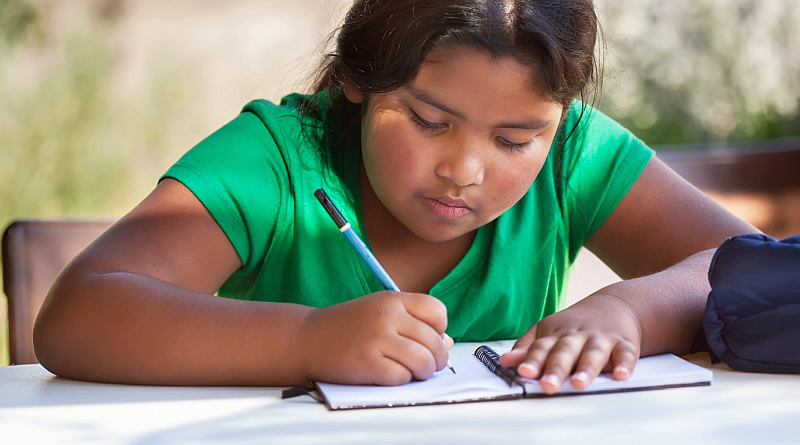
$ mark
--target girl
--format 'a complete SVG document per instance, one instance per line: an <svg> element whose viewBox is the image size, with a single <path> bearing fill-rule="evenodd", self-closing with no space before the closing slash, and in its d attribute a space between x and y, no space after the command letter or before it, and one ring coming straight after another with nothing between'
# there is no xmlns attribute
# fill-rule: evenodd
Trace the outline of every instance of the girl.
<svg viewBox="0 0 800 445"><path fill-rule="evenodd" d="M165 174L155 191L70 264L55 283L37 319L34 342L40 363L59 376L96 381L180 385L291 385L313 380L343 383L394 385L428 377L445 366L451 342L520 338L502 361L554 393L567 378L583 389L606 367L619 379L628 378L640 354L686 353L698 332L709 286L705 277L714 248L728 236L757 230L721 209L662 164L642 142L585 103L598 71L594 56L597 25L591 0L356 0L339 31L336 51L324 62L314 94L286 96L278 106L261 100L249 103L238 117L192 149ZM559 313L569 268L584 244L627 280L607 287ZM320 186L326 190L404 292L384 291L312 196Z"/></svg>

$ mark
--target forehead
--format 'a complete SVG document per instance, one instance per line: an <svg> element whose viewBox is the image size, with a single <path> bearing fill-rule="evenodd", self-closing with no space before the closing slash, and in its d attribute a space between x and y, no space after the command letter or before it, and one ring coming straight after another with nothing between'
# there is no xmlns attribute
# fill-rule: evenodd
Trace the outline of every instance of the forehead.
<svg viewBox="0 0 800 445"><path fill-rule="evenodd" d="M468 76L479 77L483 74L489 74L494 81L487 83L486 88L499 88L505 85L512 86L519 92L530 93L543 101L547 96L542 87L543 83L539 81L539 73L536 65L531 63L525 63L511 56L495 56L485 50L463 45L454 45L438 49L427 55L421 65L418 74L412 81L450 79L455 82L467 80Z"/></svg>
<svg viewBox="0 0 800 445"><path fill-rule="evenodd" d="M456 46L432 52L423 62L417 75L407 86L412 89L425 91L446 102L453 107L467 112L472 111L477 113L509 115L552 113L553 109L561 110L561 106L549 99L542 93L537 80L537 70L533 67L523 63L512 57L494 57L486 51L464 46Z"/></svg>

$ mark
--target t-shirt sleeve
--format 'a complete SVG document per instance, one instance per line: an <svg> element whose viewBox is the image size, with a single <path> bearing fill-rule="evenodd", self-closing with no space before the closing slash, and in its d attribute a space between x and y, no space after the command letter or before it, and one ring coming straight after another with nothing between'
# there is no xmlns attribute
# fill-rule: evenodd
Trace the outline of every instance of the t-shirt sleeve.
<svg viewBox="0 0 800 445"><path fill-rule="evenodd" d="M253 113L246 111L195 146L177 161L160 179L171 178L179 181L191 191L205 207L223 230L238 254L243 264L242 272L254 271L258 267L257 259L263 257L263 253L279 229L280 214L286 206L285 198L289 184L286 164L272 134L260 117Z"/></svg>
<svg viewBox="0 0 800 445"><path fill-rule="evenodd" d="M629 131L601 112L588 106L582 109L581 104L577 103L571 107L564 124L564 135L575 129L565 142L563 150L563 170L565 181L565 198L569 214L570 260L574 260L584 242L594 234L610 215L635 182L654 154L653 150Z"/></svg>

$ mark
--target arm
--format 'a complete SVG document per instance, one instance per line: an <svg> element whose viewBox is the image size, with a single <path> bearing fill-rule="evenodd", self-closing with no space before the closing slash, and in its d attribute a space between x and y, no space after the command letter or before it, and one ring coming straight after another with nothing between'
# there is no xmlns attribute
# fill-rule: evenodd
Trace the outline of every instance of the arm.
<svg viewBox="0 0 800 445"><path fill-rule="evenodd" d="M403 383L412 377L425 378L445 365L448 356L440 334L446 326L446 314L436 308L432 297L398 293L387 298L364 297L332 308L316 309L299 305L235 300L212 296L225 280L242 265L238 255L219 226L193 194L177 181L168 179L161 182L154 192L69 264L55 282L42 307L35 326L34 341L37 357L47 369L61 376L83 380L143 384L194 385L290 385L318 379L344 382L355 377L350 370L365 370L357 377L365 381L389 384ZM364 336L363 329L374 329L374 339L382 346L411 329L415 335L405 335L413 354L380 359L362 342L344 342Z"/></svg>
<svg viewBox="0 0 800 445"><path fill-rule="evenodd" d="M604 368L613 370L615 378L628 378L639 356L670 352L681 354L686 353L700 329L709 288L707 273L715 248L728 236L758 230L727 212L673 172L657 158L652 159L630 190L607 220L585 245L626 280L606 287L572 306L539 322L517 342L513 351L502 358L506 366L519 366L520 373L527 377L540 378L546 391L554 393L573 370L573 386L584 389Z"/></svg>

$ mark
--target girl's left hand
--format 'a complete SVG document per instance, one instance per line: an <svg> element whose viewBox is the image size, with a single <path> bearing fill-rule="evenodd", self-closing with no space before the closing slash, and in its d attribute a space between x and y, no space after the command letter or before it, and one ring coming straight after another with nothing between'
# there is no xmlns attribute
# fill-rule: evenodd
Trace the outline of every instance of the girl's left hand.
<svg viewBox="0 0 800 445"><path fill-rule="evenodd" d="M543 389L549 395L557 392L567 377L571 374L571 385L577 389L584 389L604 370L613 371L613 379L624 380L629 377L640 354L642 342L642 330L641 321L631 306L620 297L612 294L596 293L561 311L542 319L523 335L515 344L512 350L501 357L501 365L516 368L520 376L534 379L538 378Z"/></svg>

